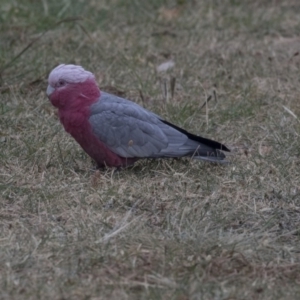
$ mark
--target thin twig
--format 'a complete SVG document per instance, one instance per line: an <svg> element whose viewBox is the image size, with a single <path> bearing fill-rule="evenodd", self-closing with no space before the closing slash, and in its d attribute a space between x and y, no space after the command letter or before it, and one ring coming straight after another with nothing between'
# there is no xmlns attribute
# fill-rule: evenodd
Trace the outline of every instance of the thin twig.
<svg viewBox="0 0 300 300"><path fill-rule="evenodd" d="M0 78L1 78L3 71L9 67L12 64L19 58L30 48L47 33L51 30L49 29L48 29L33 40L24 48L15 56L7 63L2 67L0 69ZM55 27L63 23L70 22L74 22L82 20L82 18L80 17L74 17L72 18L66 18L54 24L53 27ZM86 33L86 30L81 26L80 26L82 30Z"/></svg>
<svg viewBox="0 0 300 300"><path fill-rule="evenodd" d="M141 89L139 89L139 93L141 98L141 100L144 106L145 102L145 99L143 93Z"/></svg>
<svg viewBox="0 0 300 300"><path fill-rule="evenodd" d="M208 102L213 98L211 97L213 96L209 95L205 102L203 104L200 108L199 110L200 110L205 106L206 106Z"/></svg>
<svg viewBox="0 0 300 300"><path fill-rule="evenodd" d="M218 103L218 98L215 88L213 91L214 98L216 103Z"/></svg>
<svg viewBox="0 0 300 300"><path fill-rule="evenodd" d="M172 77L170 83L171 97L171 99L173 99L175 92L176 78L177 77Z"/></svg>

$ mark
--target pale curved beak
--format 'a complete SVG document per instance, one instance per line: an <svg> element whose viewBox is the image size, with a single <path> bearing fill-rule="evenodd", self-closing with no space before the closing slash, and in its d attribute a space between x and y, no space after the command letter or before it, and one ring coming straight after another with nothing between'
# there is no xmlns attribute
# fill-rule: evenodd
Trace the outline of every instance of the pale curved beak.
<svg viewBox="0 0 300 300"><path fill-rule="evenodd" d="M51 86L49 84L46 91L47 96L49 97L55 90L56 89Z"/></svg>

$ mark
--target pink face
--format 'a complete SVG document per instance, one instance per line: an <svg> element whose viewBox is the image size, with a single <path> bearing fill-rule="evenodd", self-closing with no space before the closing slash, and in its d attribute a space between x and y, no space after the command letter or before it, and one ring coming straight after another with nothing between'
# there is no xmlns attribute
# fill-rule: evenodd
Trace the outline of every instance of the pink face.
<svg viewBox="0 0 300 300"><path fill-rule="evenodd" d="M94 102L99 98L100 92L98 87L95 81L94 75L92 73L85 70L80 66L72 65L60 65L53 69L50 74L48 80L47 95L53 105L58 108L62 110L71 109L77 109L83 106L88 106Z"/></svg>

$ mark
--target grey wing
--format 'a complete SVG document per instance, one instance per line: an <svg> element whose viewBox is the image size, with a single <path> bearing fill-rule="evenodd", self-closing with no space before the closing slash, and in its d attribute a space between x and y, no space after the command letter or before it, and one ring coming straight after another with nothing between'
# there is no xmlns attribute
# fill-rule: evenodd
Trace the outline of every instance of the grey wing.
<svg viewBox="0 0 300 300"><path fill-rule="evenodd" d="M137 157L141 158L150 157L171 157L182 156L194 150L196 143L189 144L188 137L175 129L163 123L159 117L153 113L130 101L119 97L102 92L99 100L91 106L91 114L89 120L95 134L101 141L105 143L110 150L122 157Z"/></svg>

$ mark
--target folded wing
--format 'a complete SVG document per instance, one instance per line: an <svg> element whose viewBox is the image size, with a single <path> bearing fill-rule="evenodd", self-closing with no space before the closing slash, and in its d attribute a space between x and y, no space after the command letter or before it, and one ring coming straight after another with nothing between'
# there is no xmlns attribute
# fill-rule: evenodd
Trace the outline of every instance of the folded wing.
<svg viewBox="0 0 300 300"><path fill-rule="evenodd" d="M219 143L193 135L182 129L168 122L163 120L155 114L128 100L103 92L101 92L101 96L99 100L91 106L91 114L89 120L95 134L101 141L105 143L110 150L122 157L128 158L132 157L141 158L176 157L187 156L214 161L224 160L225 156L219 149L229 151L225 146Z"/></svg>

